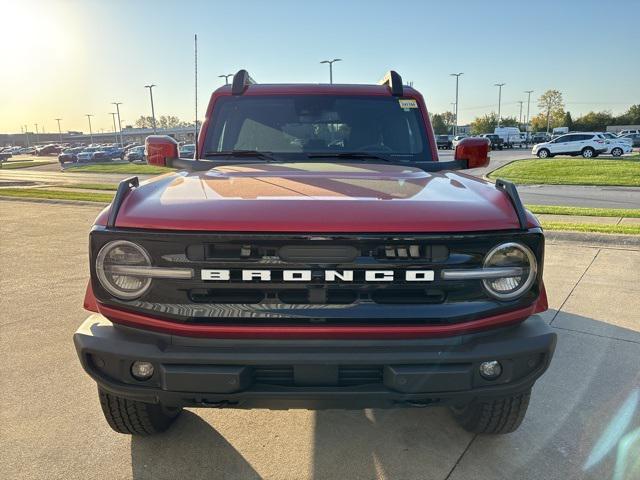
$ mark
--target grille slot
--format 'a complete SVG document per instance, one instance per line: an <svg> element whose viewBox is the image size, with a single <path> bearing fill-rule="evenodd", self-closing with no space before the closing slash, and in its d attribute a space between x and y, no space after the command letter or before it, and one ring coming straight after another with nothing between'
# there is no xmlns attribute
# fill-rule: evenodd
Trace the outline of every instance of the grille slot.
<svg viewBox="0 0 640 480"><path fill-rule="evenodd" d="M383 380L383 367L366 365L362 366L358 365L354 366L338 366L338 386L353 386L371 384L381 384ZM288 366L257 366L253 368L253 379L255 383L267 385L295 386L294 374L294 370L293 366Z"/></svg>

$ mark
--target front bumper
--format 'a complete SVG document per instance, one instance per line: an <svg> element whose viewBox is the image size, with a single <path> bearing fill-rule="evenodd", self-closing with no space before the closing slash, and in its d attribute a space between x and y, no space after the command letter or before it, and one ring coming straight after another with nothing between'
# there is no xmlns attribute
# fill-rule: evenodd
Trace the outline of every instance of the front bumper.
<svg viewBox="0 0 640 480"><path fill-rule="evenodd" d="M511 395L529 388L547 369L555 348L556 335L537 314L515 326L455 337L409 340L232 340L175 336L115 325L99 314L93 314L83 323L74 335L74 342L83 368L104 390L129 399L175 406L255 408L373 408L457 404L467 403L475 398ZM499 360L504 371L498 379L490 381L479 376L479 363L490 360ZM136 359L154 363L154 375L146 381L136 380L131 374L131 365Z"/></svg>

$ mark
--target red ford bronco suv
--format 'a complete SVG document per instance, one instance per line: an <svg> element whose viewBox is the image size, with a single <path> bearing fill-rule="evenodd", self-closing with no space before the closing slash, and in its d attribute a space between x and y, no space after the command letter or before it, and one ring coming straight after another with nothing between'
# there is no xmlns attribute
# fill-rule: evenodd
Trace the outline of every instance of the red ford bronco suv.
<svg viewBox="0 0 640 480"><path fill-rule="evenodd" d="M90 278L84 307L94 313L76 331L74 341L82 366L96 382L105 419L116 432L147 436L167 429L184 407L306 409L448 406L461 426L475 433L509 433L518 427L526 413L532 386L549 366L557 337L537 314L548 309L543 276L544 236L536 217L524 209L513 184L501 180L494 184L453 170L487 166L489 144L485 139L467 138L456 147L453 161L440 161L424 98L392 71L378 85L258 85L241 69L230 84L217 89L211 97L194 158L180 159L176 142L168 136L150 136L146 142L149 163L178 169L144 182L131 177L120 184L112 204L99 215L90 234Z"/></svg>

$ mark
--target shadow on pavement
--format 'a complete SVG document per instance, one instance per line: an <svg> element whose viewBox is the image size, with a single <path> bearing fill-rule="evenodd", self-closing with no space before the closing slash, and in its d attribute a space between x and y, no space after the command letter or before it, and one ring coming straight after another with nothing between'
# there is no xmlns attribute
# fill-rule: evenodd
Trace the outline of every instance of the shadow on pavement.
<svg viewBox="0 0 640 480"><path fill-rule="evenodd" d="M210 425L192 412L184 410L167 433L152 437L132 437L131 446L132 478L136 480L151 479L217 479L221 478L236 479L257 479L261 478L236 449Z"/></svg>
<svg viewBox="0 0 640 480"><path fill-rule="evenodd" d="M640 343L632 340L638 332L594 319L562 312L571 330L556 328L559 337L555 356L549 369L535 385L528 413L521 427L514 433L502 436L474 436L459 427L445 408L382 409L316 411L310 477L316 479L372 479L377 478L420 479L490 479L501 478L590 479L613 478L620 480L640 479L640 383ZM235 448L210 425L195 414L186 410L168 433L152 438L133 438L131 445L133 479L200 478L256 479L261 477ZM308 460L293 456L286 461L303 464Z"/></svg>
<svg viewBox="0 0 640 480"><path fill-rule="evenodd" d="M315 441L313 464L313 479L373 479L378 478L401 479L444 479L471 440L473 436L458 427L446 408L429 407L418 408L347 411L316 411Z"/></svg>

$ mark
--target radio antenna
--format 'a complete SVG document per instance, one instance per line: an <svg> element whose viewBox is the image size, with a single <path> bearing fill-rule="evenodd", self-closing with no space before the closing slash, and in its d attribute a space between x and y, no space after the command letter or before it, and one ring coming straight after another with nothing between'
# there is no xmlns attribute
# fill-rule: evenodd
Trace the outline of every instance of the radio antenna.
<svg viewBox="0 0 640 480"><path fill-rule="evenodd" d="M194 36L194 50L195 82L195 129L194 133L195 145L195 158L197 161L199 157L198 152L198 63L197 40L197 33Z"/></svg>

